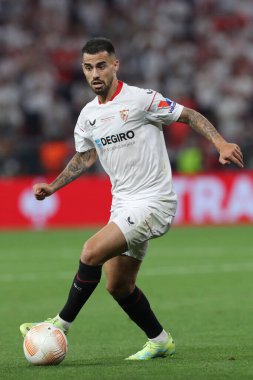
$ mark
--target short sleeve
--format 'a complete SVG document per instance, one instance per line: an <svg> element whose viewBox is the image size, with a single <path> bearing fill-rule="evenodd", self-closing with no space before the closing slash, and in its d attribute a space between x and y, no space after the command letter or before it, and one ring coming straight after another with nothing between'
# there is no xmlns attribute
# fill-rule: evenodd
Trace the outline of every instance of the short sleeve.
<svg viewBox="0 0 253 380"><path fill-rule="evenodd" d="M81 113L77 121L74 132L75 146L77 152L84 152L95 148L95 147L89 135L85 119Z"/></svg>
<svg viewBox="0 0 253 380"><path fill-rule="evenodd" d="M153 122L158 122L167 125L174 121L177 121L180 116L182 111L184 107L180 104L174 101L164 97L158 92L154 92L149 104L147 104L146 112L145 114L146 120Z"/></svg>

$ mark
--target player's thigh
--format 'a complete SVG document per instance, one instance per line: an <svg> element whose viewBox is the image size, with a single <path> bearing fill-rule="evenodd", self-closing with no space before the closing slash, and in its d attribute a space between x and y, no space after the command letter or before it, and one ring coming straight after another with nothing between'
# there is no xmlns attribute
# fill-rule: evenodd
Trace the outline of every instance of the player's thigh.
<svg viewBox="0 0 253 380"><path fill-rule="evenodd" d="M118 226L114 222L110 222L89 239L85 244L81 256L81 261L87 264L94 265L99 265L104 263L108 260L114 257L123 253L127 250L127 243L124 235Z"/></svg>
<svg viewBox="0 0 253 380"><path fill-rule="evenodd" d="M120 228L126 239L128 247L128 253L126 254L141 260L144 258L147 248L147 242L151 239L153 239L163 235L169 230L173 220L175 211L175 206L173 202L154 201L149 203L145 202L136 202L128 206L116 208L113 209L110 220L114 222Z"/></svg>
<svg viewBox="0 0 253 380"><path fill-rule="evenodd" d="M126 256L117 256L107 261L104 265L104 269L106 277L106 287L110 294L117 298L124 297L132 293L134 289L137 276L142 262L132 257Z"/></svg>

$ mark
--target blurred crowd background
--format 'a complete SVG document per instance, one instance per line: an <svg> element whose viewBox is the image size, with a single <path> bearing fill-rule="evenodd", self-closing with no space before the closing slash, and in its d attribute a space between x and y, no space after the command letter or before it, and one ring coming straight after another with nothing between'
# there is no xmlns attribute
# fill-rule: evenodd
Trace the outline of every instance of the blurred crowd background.
<svg viewBox="0 0 253 380"><path fill-rule="evenodd" d="M245 157L245 167L253 170L253 0L91 0L0 0L0 176L7 177L22 175L55 174L62 170L74 152L73 130L78 116L83 106L94 96L85 83L81 68L81 48L88 39L95 36L104 36L112 39L121 62L119 78L129 84L154 89L186 106L194 108L205 115L228 140L240 144ZM185 125L175 123L164 129L168 151L174 171L185 173L224 170L218 163L217 154L211 145ZM91 171L96 172L103 171L98 163ZM226 170L236 169L232 164Z"/></svg>

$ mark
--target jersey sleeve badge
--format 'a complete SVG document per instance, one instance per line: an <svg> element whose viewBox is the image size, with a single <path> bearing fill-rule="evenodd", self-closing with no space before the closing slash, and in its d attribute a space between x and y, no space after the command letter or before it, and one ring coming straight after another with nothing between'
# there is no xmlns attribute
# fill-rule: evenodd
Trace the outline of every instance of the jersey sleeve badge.
<svg viewBox="0 0 253 380"><path fill-rule="evenodd" d="M169 99L169 98L165 98L159 102L158 105L158 109L164 108L169 109L169 113L172 113L174 111L176 104L176 102Z"/></svg>

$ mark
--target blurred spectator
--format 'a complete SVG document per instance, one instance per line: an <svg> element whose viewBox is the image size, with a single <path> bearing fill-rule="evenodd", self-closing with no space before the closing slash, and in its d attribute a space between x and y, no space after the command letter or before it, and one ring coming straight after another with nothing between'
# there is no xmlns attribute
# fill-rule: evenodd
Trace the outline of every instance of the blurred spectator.
<svg viewBox="0 0 253 380"><path fill-rule="evenodd" d="M203 166L203 162L202 153L199 147L195 145L191 147L188 146L178 154L177 165L176 169L178 173L185 174L195 174L202 171Z"/></svg>
<svg viewBox="0 0 253 380"><path fill-rule="evenodd" d="M253 109L252 105L253 91L253 49L253 11L252 0L131 0L94 0L90 2L79 0L0 0L0 176L9 176L31 174L43 174L60 171L74 151L73 140L73 129L80 110L93 96L85 82L81 69L81 49L86 40L94 36L104 36L113 39L122 63L119 77L128 83L146 88L153 88L185 105L197 109L209 118L225 137L240 144L244 150L246 168L253 169ZM175 124L165 128L165 137L173 168L180 171L225 170L217 162L217 154L210 145L183 125ZM98 163L92 170L101 171L101 167Z"/></svg>
<svg viewBox="0 0 253 380"><path fill-rule="evenodd" d="M48 141L50 142L45 142L40 145L40 159L42 166L43 169L46 173L55 175L59 173L62 167L65 167L67 163L66 160L69 156L70 154L70 150L67 144L63 141Z"/></svg>

